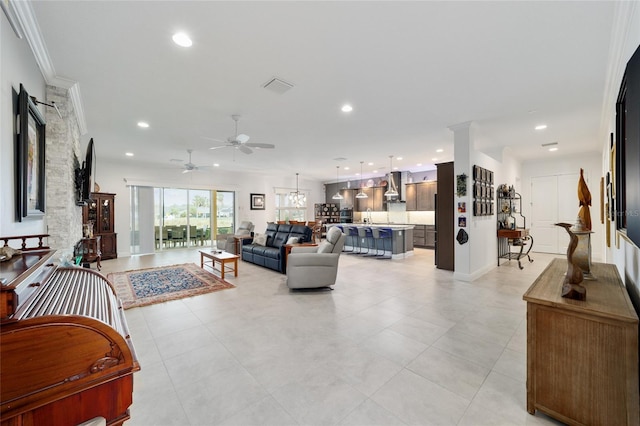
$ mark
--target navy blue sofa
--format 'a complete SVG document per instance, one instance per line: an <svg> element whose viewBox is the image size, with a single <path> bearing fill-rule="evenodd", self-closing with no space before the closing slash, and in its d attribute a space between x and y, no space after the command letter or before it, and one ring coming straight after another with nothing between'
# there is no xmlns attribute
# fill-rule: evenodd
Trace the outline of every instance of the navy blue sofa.
<svg viewBox="0 0 640 426"><path fill-rule="evenodd" d="M312 229L304 225L297 225L269 223L265 232L267 236L266 246L262 246L251 243L242 246L242 260L272 269L282 273L285 273L285 245L290 238L294 237L298 238L298 242L311 242Z"/></svg>

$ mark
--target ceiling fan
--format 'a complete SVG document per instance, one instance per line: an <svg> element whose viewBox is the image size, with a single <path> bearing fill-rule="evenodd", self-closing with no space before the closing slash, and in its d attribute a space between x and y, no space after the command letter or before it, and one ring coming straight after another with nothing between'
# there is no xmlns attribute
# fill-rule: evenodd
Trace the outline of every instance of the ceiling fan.
<svg viewBox="0 0 640 426"><path fill-rule="evenodd" d="M237 115L232 115L232 118L235 122L235 136L227 138L227 144L219 146L215 146L209 149L215 149L231 147L235 148L246 154L252 154L253 150L251 148L273 149L276 145L265 143L252 143L248 142L250 138L247 134L238 134L238 122L241 116ZM217 140L219 139L205 138L208 139Z"/></svg>
<svg viewBox="0 0 640 426"><path fill-rule="evenodd" d="M191 157L193 150L191 149L187 149L187 151L189 155L189 161L183 165L183 169L182 173L189 173L194 171L198 171L208 167L210 166L199 166L192 163L192 159ZM181 161L179 160L170 160L173 161Z"/></svg>

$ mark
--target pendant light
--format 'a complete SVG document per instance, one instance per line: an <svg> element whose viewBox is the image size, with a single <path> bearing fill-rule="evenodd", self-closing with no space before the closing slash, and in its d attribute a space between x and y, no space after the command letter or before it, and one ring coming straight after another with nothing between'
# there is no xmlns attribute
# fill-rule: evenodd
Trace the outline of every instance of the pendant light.
<svg viewBox="0 0 640 426"><path fill-rule="evenodd" d="M389 188L384 194L385 197L389 198L396 197L399 195L396 189L395 188L395 184L393 180L392 170L392 161L393 155L389 155L390 160L389 183Z"/></svg>
<svg viewBox="0 0 640 426"><path fill-rule="evenodd" d="M357 193L355 197L355 198L359 199L363 199L368 198L368 195L363 191L362 182L362 178L363 174L362 173L363 161L360 161L361 166L360 181L360 192Z"/></svg>
<svg viewBox="0 0 640 426"><path fill-rule="evenodd" d="M340 194L339 188L338 186L337 191L332 197L333 200L343 200L344 197ZM339 184L338 180L339 178L339 164L336 169L336 177L337 175L336 182L337 187Z"/></svg>
<svg viewBox="0 0 640 426"><path fill-rule="evenodd" d="M297 208L306 206L306 197L304 193L300 193L298 185L298 179L299 173L296 173L296 191L289 194L289 199L292 205Z"/></svg>

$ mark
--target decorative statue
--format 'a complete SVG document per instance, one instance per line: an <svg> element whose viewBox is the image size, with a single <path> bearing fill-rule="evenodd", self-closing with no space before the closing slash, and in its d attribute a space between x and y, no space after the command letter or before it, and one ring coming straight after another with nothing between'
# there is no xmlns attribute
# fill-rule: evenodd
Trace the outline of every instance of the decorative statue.
<svg viewBox="0 0 640 426"><path fill-rule="evenodd" d="M578 236L571 231L572 225L567 223L557 223L554 225L562 227L566 230L570 237L570 242L567 249L567 256L568 266L562 289L562 297L578 300L586 300L586 288L580 285L584 278L582 270L573 260L573 254L578 244ZM589 211L587 205L586 211L588 217ZM590 194L589 196L589 204L590 202Z"/></svg>
<svg viewBox="0 0 640 426"><path fill-rule="evenodd" d="M580 209L578 215L578 216L582 221L582 223L587 230L591 231L592 227L590 212L589 208L592 202L591 195L587 185L584 179L583 173L583 169L581 167L580 172L580 176L578 184L578 196Z"/></svg>

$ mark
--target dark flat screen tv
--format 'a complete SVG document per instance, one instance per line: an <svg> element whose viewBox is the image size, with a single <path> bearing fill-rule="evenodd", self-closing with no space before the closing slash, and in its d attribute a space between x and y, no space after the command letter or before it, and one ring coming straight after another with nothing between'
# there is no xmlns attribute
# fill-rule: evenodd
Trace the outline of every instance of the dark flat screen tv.
<svg viewBox="0 0 640 426"><path fill-rule="evenodd" d="M85 159L82 164L82 167L76 170L76 186L77 190L76 197L78 205L85 205L91 198L93 178L93 172L95 165L95 155L93 138L91 138L88 144L86 152Z"/></svg>

